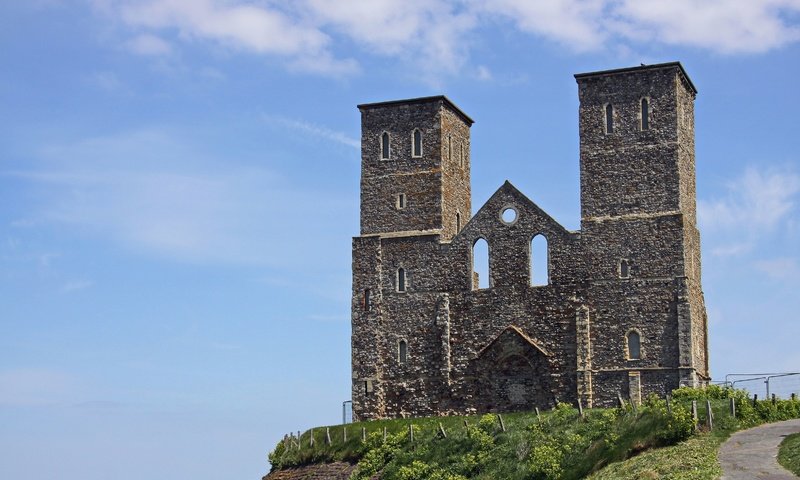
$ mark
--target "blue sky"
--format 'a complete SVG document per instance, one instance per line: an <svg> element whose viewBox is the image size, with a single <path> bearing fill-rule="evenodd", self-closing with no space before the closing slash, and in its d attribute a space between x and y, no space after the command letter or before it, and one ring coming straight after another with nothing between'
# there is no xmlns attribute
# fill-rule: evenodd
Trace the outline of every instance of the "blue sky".
<svg viewBox="0 0 800 480"><path fill-rule="evenodd" d="M359 103L445 93L477 121L472 130L473 207L478 208L507 178L569 229L579 228L577 93L573 73L680 60L699 89L696 105L697 182L706 298L710 320L711 364L715 378L732 372L800 370L800 247L800 137L797 133L800 104L800 1L693 0L425 1L64 0L31 0L0 3L0 388L0 478L171 479L259 478L267 469L266 453L285 432L340 421L341 402L349 397L349 336L350 238L358 233Z"/></svg>

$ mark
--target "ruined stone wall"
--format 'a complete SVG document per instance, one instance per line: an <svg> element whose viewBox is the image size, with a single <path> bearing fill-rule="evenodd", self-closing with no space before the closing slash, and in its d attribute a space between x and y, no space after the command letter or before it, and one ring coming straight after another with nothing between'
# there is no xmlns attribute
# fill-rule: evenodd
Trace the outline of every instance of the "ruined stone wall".
<svg viewBox="0 0 800 480"><path fill-rule="evenodd" d="M620 396L638 400L653 392L661 395L682 384L695 384L707 374L707 326L700 282L699 234L695 224L694 182L693 87L677 63L579 76L582 228L570 233L507 181L470 219L469 118L442 96L362 106L362 235L353 242L353 406L356 419L547 408L559 400L608 407ZM478 238L488 242L490 288L478 289L472 251ZM390 161L380 160L380 134L385 131L408 141L398 143ZM413 128L420 128L426 141L422 158L410 158ZM531 285L531 268L540 261L548 265L548 282L542 286ZM547 258L532 258L531 240L539 234L547 238ZM605 104L614 104L614 132L606 131ZM640 337L640 356L630 353L628 339L632 331ZM641 98L648 100L648 129L642 129ZM399 210L393 197L400 191L406 192L407 206ZM502 211L512 209L513 220L503 220ZM371 290L369 308L364 303L365 289Z"/></svg>
<svg viewBox="0 0 800 480"><path fill-rule="evenodd" d="M272 472L262 478L262 480L348 480L356 467L348 463L340 462L326 464L317 464L294 468L289 468Z"/></svg>

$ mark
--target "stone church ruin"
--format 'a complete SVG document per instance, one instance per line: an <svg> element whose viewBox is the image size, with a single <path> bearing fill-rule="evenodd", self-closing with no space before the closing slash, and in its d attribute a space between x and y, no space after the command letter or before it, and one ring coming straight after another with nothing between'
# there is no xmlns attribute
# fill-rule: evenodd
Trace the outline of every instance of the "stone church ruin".
<svg viewBox="0 0 800 480"><path fill-rule="evenodd" d="M584 406L610 406L621 396L637 401L652 392L662 395L682 385L697 386L709 382L706 311L701 286L699 232L696 225L694 127L695 88L679 62L577 74L579 98L581 230L567 230L507 181L472 217L470 178L470 130L473 120L446 97L438 96L360 105L362 131L360 236L353 238L352 343L352 394L354 419L527 410L580 400ZM488 245L488 280L475 273L473 250ZM539 285L532 282L533 266L546 266L547 276ZM534 242L546 243L546 255L532 256Z"/></svg>

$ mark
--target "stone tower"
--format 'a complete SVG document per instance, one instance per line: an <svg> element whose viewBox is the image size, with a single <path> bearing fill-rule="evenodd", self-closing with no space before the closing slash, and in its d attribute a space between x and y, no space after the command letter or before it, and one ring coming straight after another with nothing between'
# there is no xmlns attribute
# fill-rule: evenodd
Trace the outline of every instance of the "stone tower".
<svg viewBox="0 0 800 480"><path fill-rule="evenodd" d="M696 221L694 131L694 101L697 91L679 62L574 75L579 86L580 114L581 230L591 268L592 296L596 305L609 296L627 298L629 311L599 308L599 317L603 311L612 312L621 326L631 320L630 328L650 328L655 335L676 336L676 343L661 348L676 348L676 352L650 367L679 369L681 385L696 385L701 377L708 377L705 310L700 282L700 243ZM662 310L664 294L668 289L673 296L669 307ZM632 327L633 322L646 327Z"/></svg>
<svg viewBox="0 0 800 480"><path fill-rule="evenodd" d="M358 105L362 118L361 223L361 235L409 232L441 233L443 240L448 240L454 236L461 225L465 225L471 215L470 184L470 127L473 121L443 95L415 99Z"/></svg>

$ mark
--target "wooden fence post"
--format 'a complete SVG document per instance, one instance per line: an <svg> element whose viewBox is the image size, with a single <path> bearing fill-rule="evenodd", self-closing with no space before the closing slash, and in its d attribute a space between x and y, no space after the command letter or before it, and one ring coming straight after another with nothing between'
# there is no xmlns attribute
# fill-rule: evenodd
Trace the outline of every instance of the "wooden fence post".
<svg viewBox="0 0 800 480"><path fill-rule="evenodd" d="M696 400L692 400L691 405L691 411L694 429L695 430L697 430L698 416L697 406L697 402Z"/></svg>
<svg viewBox="0 0 800 480"><path fill-rule="evenodd" d="M506 432L506 428L501 414L498 414L498 417L502 432Z"/></svg>
<svg viewBox="0 0 800 480"><path fill-rule="evenodd" d="M537 419L541 424L541 417L540 412L538 408L539 407L535 407L536 417L537 415Z"/></svg>
<svg viewBox="0 0 800 480"><path fill-rule="evenodd" d="M578 398L577 403L579 414L581 418L584 418L584 413L582 403L580 399L581 398Z"/></svg>
<svg viewBox="0 0 800 480"><path fill-rule="evenodd" d="M366 440L366 427L363 427L362 425L362 431L361 436L362 442L365 442Z"/></svg>
<svg viewBox="0 0 800 480"><path fill-rule="evenodd" d="M343 443L346 443L347 441L347 428L344 424L343 426Z"/></svg>
<svg viewBox="0 0 800 480"><path fill-rule="evenodd" d="M706 422L709 429L709 430L713 430L713 413L710 400L706 400L706 413L707 417Z"/></svg>
<svg viewBox="0 0 800 480"><path fill-rule="evenodd" d="M314 444L314 430L313 427L310 431L310 435L309 446L313 448Z"/></svg>
<svg viewBox="0 0 800 480"><path fill-rule="evenodd" d="M414 441L414 435L413 424L409 424L409 438L411 443L415 442Z"/></svg>
<svg viewBox="0 0 800 480"><path fill-rule="evenodd" d="M385 444L387 437L387 427L384 426L383 429L383 441Z"/></svg>
<svg viewBox="0 0 800 480"><path fill-rule="evenodd" d="M667 413L671 415L672 414L671 401L671 397L670 395L666 395L665 402L666 400L666 405Z"/></svg>
<svg viewBox="0 0 800 480"><path fill-rule="evenodd" d="M623 408L625 407L625 403L621 395L619 393L617 396L619 407L619 408Z"/></svg>
<svg viewBox="0 0 800 480"><path fill-rule="evenodd" d="M730 413L733 418L736 418L736 405L735 400L734 398L730 398Z"/></svg>
<svg viewBox="0 0 800 480"><path fill-rule="evenodd" d="M441 422L438 423L439 429L439 431L443 438L447 439L447 435L443 426Z"/></svg>
<svg viewBox="0 0 800 480"><path fill-rule="evenodd" d="M326 442L329 447L332 443L331 438L330 431L329 427L326 427Z"/></svg>

